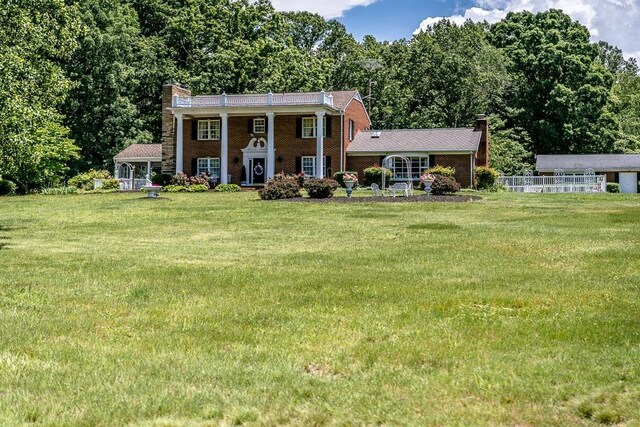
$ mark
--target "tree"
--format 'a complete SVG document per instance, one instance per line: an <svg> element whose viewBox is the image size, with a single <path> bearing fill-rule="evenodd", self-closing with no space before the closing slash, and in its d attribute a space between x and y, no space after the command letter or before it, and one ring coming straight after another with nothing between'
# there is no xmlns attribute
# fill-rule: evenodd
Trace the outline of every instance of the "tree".
<svg viewBox="0 0 640 427"><path fill-rule="evenodd" d="M613 150L618 128L615 117L607 108L614 76L598 61L598 48L589 42L589 31L558 9L533 15L529 12L511 13L504 20L493 25L491 29L491 41L509 58L508 67L513 76L514 88L505 101L512 107L512 114L507 119L507 126L514 128L523 128L531 137L531 147L525 147L536 154L589 153L605 153Z"/></svg>
<svg viewBox="0 0 640 427"><path fill-rule="evenodd" d="M76 47L75 39L79 28L74 8L67 6L61 0L44 0L37 2L25 0L15 0L0 8L0 176L16 181L23 192L58 179L66 170L66 163L77 155L77 149L68 138L68 129L61 125L62 117L55 108L67 97L70 83L57 63L69 60L69 55Z"/></svg>

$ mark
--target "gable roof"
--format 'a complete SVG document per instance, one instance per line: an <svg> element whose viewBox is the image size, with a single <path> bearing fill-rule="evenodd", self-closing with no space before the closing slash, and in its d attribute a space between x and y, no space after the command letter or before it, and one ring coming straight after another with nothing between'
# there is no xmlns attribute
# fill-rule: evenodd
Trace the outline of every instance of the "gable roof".
<svg viewBox="0 0 640 427"><path fill-rule="evenodd" d="M583 154L581 155L538 155L536 159L536 170L540 172L553 172L557 169L561 169L565 171L583 171L587 169L593 169L599 172L640 171L640 154Z"/></svg>
<svg viewBox="0 0 640 427"><path fill-rule="evenodd" d="M162 157L162 144L132 144L119 153L115 157L114 155L114 160L133 159L139 158L148 159L158 159L159 162Z"/></svg>
<svg viewBox="0 0 640 427"><path fill-rule="evenodd" d="M361 153L417 152L470 152L477 151L481 140L482 132L469 128L445 128L440 129L393 130L373 131L363 131L358 133L347 149L347 152L352 154Z"/></svg>

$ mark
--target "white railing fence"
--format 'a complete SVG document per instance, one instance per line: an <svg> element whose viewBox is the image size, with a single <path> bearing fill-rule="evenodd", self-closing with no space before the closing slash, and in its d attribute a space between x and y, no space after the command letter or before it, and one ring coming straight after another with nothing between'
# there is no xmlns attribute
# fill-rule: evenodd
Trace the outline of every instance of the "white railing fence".
<svg viewBox="0 0 640 427"><path fill-rule="evenodd" d="M523 176L501 176L498 183L505 187L508 191L522 193L594 193L606 191L606 175L571 175L537 176L525 175Z"/></svg>
<svg viewBox="0 0 640 427"><path fill-rule="evenodd" d="M320 105L333 106L333 96L322 92L319 94L260 94L236 95L213 95L186 97L175 96L173 100L173 106L178 108L183 107L231 107L260 106L279 106L302 105Z"/></svg>

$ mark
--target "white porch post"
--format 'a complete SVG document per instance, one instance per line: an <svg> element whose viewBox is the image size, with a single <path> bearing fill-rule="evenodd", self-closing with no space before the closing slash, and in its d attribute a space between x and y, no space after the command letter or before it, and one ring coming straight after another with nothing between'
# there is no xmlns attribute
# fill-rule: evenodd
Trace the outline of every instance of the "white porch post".
<svg viewBox="0 0 640 427"><path fill-rule="evenodd" d="M183 114L176 114L177 122L177 128L176 151L176 174L183 173L183 166L184 162L183 155L184 151L183 146L184 133L183 124Z"/></svg>
<svg viewBox="0 0 640 427"><path fill-rule="evenodd" d="M267 127L268 134L267 137L267 179L273 178L275 174L275 113L271 112L267 112L266 115L268 120Z"/></svg>
<svg viewBox="0 0 640 427"><path fill-rule="evenodd" d="M120 163L116 162L114 168L114 175L115 179L119 179L119 164Z"/></svg>
<svg viewBox="0 0 640 427"><path fill-rule="evenodd" d="M325 112L321 111L316 112L317 120L316 133L317 137L316 158L316 176L319 178L324 178L323 163L323 159L324 129L324 120Z"/></svg>
<svg viewBox="0 0 640 427"><path fill-rule="evenodd" d="M149 180L150 182L152 174L151 171L151 161L147 161L147 174L146 178L148 182Z"/></svg>
<svg viewBox="0 0 640 427"><path fill-rule="evenodd" d="M220 184L228 184L228 113L220 113L221 121L221 148L220 171L221 176L220 179Z"/></svg>

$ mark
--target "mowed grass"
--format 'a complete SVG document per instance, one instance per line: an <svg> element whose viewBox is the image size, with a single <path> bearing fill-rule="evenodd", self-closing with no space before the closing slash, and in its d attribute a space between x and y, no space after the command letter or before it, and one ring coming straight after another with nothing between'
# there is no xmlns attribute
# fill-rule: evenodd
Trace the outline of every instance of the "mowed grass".
<svg viewBox="0 0 640 427"><path fill-rule="evenodd" d="M35 196L0 199L0 424L187 426L229 424L272 425L547 425L640 424L640 197L612 195L484 195L481 202L465 204L319 204L259 201L255 193L227 194L173 194L159 200L144 200L137 194L47 197Z"/></svg>

